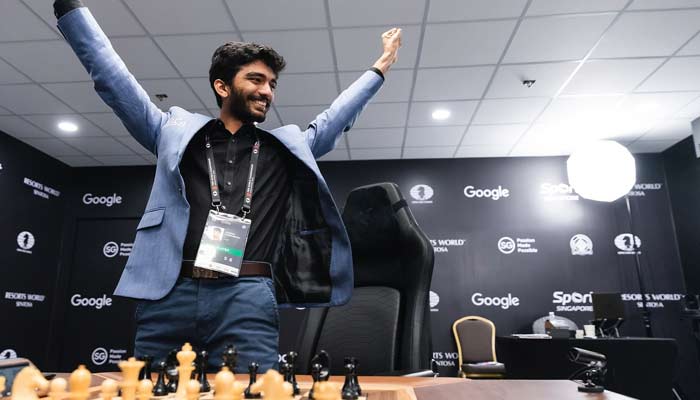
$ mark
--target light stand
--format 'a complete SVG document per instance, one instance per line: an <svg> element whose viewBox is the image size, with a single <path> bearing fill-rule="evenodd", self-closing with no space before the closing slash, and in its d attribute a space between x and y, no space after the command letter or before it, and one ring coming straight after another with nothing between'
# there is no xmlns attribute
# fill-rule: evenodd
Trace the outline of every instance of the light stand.
<svg viewBox="0 0 700 400"><path fill-rule="evenodd" d="M651 322L650 312L647 306L646 296L646 292L642 277L641 265L639 257L639 249L636 238L635 231L633 224L633 217L630 202L629 195L625 195L626 208L628 213L632 246L634 253L635 262L638 281L640 290L640 294L642 298L642 319L645 329L646 337L653 337Z"/></svg>

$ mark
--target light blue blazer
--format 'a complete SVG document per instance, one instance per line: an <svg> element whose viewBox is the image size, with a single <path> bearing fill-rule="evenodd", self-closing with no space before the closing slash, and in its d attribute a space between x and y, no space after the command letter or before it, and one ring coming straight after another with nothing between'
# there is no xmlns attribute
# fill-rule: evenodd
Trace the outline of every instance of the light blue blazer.
<svg viewBox="0 0 700 400"><path fill-rule="evenodd" d="M184 182L178 166L190 139L212 118L176 107L164 112L151 102L148 95L128 70L87 8L78 8L61 17L58 22L59 28L93 80L96 92L113 110L134 138L158 157L154 181L144 214L138 226L133 248L114 295L153 300L164 298L172 289L178 279L190 209L184 190ZM273 270L279 304L283 306L324 306L344 304L350 299L353 286L352 256L348 236L335 203L315 160L333 149L345 130L349 129L363 108L382 85L383 79L377 73L368 71L348 88L304 130L295 125L287 125L270 131L298 160L299 167L295 170L284 231L279 240L277 256Z"/></svg>

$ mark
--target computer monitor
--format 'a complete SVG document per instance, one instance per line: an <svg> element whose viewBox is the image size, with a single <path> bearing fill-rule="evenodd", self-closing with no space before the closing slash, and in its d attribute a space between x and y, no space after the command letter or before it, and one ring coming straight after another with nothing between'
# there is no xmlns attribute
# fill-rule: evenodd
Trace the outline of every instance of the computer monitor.
<svg viewBox="0 0 700 400"><path fill-rule="evenodd" d="M594 317L597 320L610 320L625 319L625 314L624 305L620 293L593 293L592 298Z"/></svg>

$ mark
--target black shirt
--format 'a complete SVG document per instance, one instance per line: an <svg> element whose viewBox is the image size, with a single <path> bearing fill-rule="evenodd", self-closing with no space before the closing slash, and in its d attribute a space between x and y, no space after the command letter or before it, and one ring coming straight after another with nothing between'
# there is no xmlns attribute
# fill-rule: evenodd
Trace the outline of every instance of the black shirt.
<svg viewBox="0 0 700 400"><path fill-rule="evenodd" d="M243 125L235 134L231 134L219 119L210 122L197 132L188 145L180 163L180 171L184 179L186 196L190 206L190 216L183 252L183 260L190 261L195 260L209 210L213 208L206 161L205 136L207 132L212 146L222 205L220 211L239 215L243 202L252 148L256 140L256 131L261 143L256 173L251 210L247 217L251 219L252 223L244 255L244 260L272 262L276 242L283 225L287 202L291 188L291 172L293 161L291 153L272 135L251 125Z"/></svg>

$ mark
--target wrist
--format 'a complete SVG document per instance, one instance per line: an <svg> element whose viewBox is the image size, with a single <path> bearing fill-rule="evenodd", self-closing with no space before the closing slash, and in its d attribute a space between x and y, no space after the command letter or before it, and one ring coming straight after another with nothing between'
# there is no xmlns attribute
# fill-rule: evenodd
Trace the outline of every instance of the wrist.
<svg viewBox="0 0 700 400"><path fill-rule="evenodd" d="M382 73L386 73L394 62L395 62L396 58L394 54L386 52L380 56L374 64L373 67L379 69Z"/></svg>

